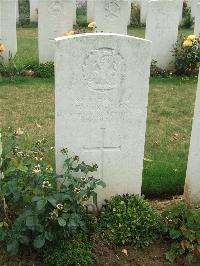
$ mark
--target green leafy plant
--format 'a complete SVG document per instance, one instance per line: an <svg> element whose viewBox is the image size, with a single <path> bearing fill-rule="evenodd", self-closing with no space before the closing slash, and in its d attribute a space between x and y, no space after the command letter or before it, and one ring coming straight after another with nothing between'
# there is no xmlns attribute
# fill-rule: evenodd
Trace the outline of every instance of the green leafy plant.
<svg viewBox="0 0 200 266"><path fill-rule="evenodd" d="M163 227L165 237L166 237L172 241L171 247L167 253L166 252L166 257L170 262L174 262L176 260L181 259L185 265L185 263L191 263L194 258L200 255L200 209L196 210L192 208L187 207L186 203L183 201L179 201L181 202L175 204L163 212L164 229Z"/></svg>
<svg viewBox="0 0 200 266"><path fill-rule="evenodd" d="M97 186L105 186L102 181L94 178L91 174L97 170L97 165L89 165L79 161L79 156L74 156L70 157L66 148L61 151L65 157L64 168L64 173L58 184L55 172L52 167L48 162L48 156L51 149L45 140L40 140L33 144L31 148L27 150L22 148L23 141L20 141L20 136L22 139L23 132L20 128L14 132L11 128L7 135L3 137L3 149L1 157L1 166L0 170L3 174L4 178L0 180L0 241L3 241L7 247L7 252L11 255L15 255L19 250L21 245L28 245L32 246L36 249L40 249L47 243L57 239L66 240L79 230L86 230L86 210L85 205L88 199L92 197L96 205L98 195L94 192Z"/></svg>
<svg viewBox="0 0 200 266"><path fill-rule="evenodd" d="M152 207L145 201L143 197L132 195L125 195L119 196L112 197L110 201L106 202L106 203L101 214L101 220L100 218L101 227L106 233L111 240L118 244L129 244L133 245L137 247L142 247L147 246L150 244L158 237L160 228L160 217Z"/></svg>
<svg viewBox="0 0 200 266"><path fill-rule="evenodd" d="M188 3L185 1L184 0L183 7L183 14L181 23L181 27L187 28L191 28L193 26L194 22L194 17L192 17L191 13L191 9L189 5L188 7Z"/></svg>
<svg viewBox="0 0 200 266"><path fill-rule="evenodd" d="M181 75L188 75L197 74L198 72L199 65L200 61L200 39L193 35L191 35L186 38L182 36L179 38L174 48L173 52L175 69L176 74Z"/></svg>
<svg viewBox="0 0 200 266"><path fill-rule="evenodd" d="M168 71L170 70L165 70L161 68L160 69L157 65L157 61L153 60L152 59L150 73L152 78L153 77L160 77L164 78L167 77L171 77L173 74L173 72Z"/></svg>
<svg viewBox="0 0 200 266"><path fill-rule="evenodd" d="M78 234L70 240L60 241L56 241L58 242L54 244L56 245L47 246L44 252L44 261L49 265L56 266L77 265L86 266L90 265L94 265L95 255L95 254L91 252L94 247L94 246L88 239L88 238L87 234Z"/></svg>
<svg viewBox="0 0 200 266"><path fill-rule="evenodd" d="M49 78L54 77L54 63L52 62L48 62L40 64L35 64L35 65L28 67L34 72L34 76L42 78Z"/></svg>
<svg viewBox="0 0 200 266"><path fill-rule="evenodd" d="M0 75L5 76L13 76L20 75L22 71L21 66L17 66L15 62L15 60L12 55L13 54L9 53L9 57L7 62L4 61L6 60L4 60L2 55L0 55Z"/></svg>

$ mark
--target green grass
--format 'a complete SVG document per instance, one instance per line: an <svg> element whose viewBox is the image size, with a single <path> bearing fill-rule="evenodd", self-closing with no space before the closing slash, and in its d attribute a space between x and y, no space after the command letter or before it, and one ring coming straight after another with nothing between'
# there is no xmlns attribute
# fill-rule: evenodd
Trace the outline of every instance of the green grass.
<svg viewBox="0 0 200 266"><path fill-rule="evenodd" d="M155 78L151 79L150 86L148 113L148 119L146 137L144 170L143 179L143 193L148 196L164 196L170 194L182 193L185 176L193 112L197 79L195 78L180 78ZM26 146L31 141L44 137L48 139L51 145L54 145L54 83L53 79L45 79L22 77L15 77L11 78L2 78L0 85L0 127L4 129L10 126L15 128L20 127L25 130L27 139ZM30 64L37 61L37 28L18 28L18 53L16 57L17 64ZM141 37L144 33L144 29L129 29L130 33ZM186 35L190 33L188 30L181 31Z"/></svg>

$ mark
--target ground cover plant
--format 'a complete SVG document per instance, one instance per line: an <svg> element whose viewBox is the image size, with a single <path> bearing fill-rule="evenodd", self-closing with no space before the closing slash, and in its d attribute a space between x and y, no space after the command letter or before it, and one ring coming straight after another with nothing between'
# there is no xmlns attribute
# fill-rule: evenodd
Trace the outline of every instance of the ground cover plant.
<svg viewBox="0 0 200 266"><path fill-rule="evenodd" d="M1 163L0 168L1 177L0 182L0 239L4 244L8 253L13 256L19 252L22 246L30 246L36 249L40 249L51 242L55 244L59 241L67 241L80 230L88 232L85 219L86 211L85 205L89 197L93 199L94 204L97 204L97 196L95 189L99 186L105 186L102 180L95 179L91 174L97 170L97 165L89 165L79 161L79 156L69 156L67 148L61 151L65 159L63 169L63 176L57 181L54 169L48 161L48 155L51 148L47 144L45 139L39 140L32 145L29 149L24 149L23 145L23 141L19 139L23 132L20 128L15 131L9 128L8 133L3 136L3 148L0 160Z"/></svg>
<svg viewBox="0 0 200 266"><path fill-rule="evenodd" d="M101 213L100 221L100 225L101 229L105 232L109 239L115 243L120 244L128 244L132 245L136 247L143 247L148 246L154 242L161 234L161 220L159 214L141 197L133 195L126 195L120 196L115 196L103 206Z"/></svg>
<svg viewBox="0 0 200 266"><path fill-rule="evenodd" d="M174 204L167 209L163 212L164 225L164 229L163 231L164 235L170 239L172 243L167 253L166 252L166 257L172 264L175 260L181 264L189 264L193 262L200 254L200 209L196 210L187 206L186 202L181 201L175 204Z"/></svg>

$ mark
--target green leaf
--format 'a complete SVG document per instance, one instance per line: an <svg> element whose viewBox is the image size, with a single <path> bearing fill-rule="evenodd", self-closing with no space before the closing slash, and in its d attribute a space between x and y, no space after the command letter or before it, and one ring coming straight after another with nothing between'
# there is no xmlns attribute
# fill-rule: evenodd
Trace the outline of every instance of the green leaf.
<svg viewBox="0 0 200 266"><path fill-rule="evenodd" d="M19 238L19 242L22 244L27 244L25 245L29 244L29 238L25 235L21 235Z"/></svg>
<svg viewBox="0 0 200 266"><path fill-rule="evenodd" d="M106 183L104 181L100 180L98 181L98 185L102 187L103 188L107 187L106 186Z"/></svg>
<svg viewBox="0 0 200 266"><path fill-rule="evenodd" d="M61 217L59 217L58 220L58 222L61 227L65 227L66 225L66 220L65 220Z"/></svg>
<svg viewBox="0 0 200 266"><path fill-rule="evenodd" d="M11 240L13 241L9 241L7 244L7 252L12 256L16 255L18 253L19 249L19 244L17 240Z"/></svg>
<svg viewBox="0 0 200 266"><path fill-rule="evenodd" d="M38 223L38 217L36 216L31 215L33 216L28 216L26 219L26 224L28 227L32 227L37 225Z"/></svg>
<svg viewBox="0 0 200 266"><path fill-rule="evenodd" d="M21 163L20 163L17 168L19 169L17 170L19 170L26 173L27 171L28 173L28 168L24 165Z"/></svg>
<svg viewBox="0 0 200 266"><path fill-rule="evenodd" d="M47 198L47 199L50 204L55 207L56 205L56 199L54 197L50 196L48 197Z"/></svg>
<svg viewBox="0 0 200 266"><path fill-rule="evenodd" d="M38 235L40 236L37 236L34 240L33 244L36 249L39 249L43 247L45 243L45 237L42 235Z"/></svg>
<svg viewBox="0 0 200 266"><path fill-rule="evenodd" d="M93 198L93 202L97 207L97 193L93 191L92 190L91 195Z"/></svg>
<svg viewBox="0 0 200 266"><path fill-rule="evenodd" d="M46 206L47 202L47 200L46 199L42 199L38 201L36 206L37 210L41 210Z"/></svg>
<svg viewBox="0 0 200 266"><path fill-rule="evenodd" d="M51 232L47 232L46 230L45 234L45 238L49 241L52 241L53 239L53 234Z"/></svg>

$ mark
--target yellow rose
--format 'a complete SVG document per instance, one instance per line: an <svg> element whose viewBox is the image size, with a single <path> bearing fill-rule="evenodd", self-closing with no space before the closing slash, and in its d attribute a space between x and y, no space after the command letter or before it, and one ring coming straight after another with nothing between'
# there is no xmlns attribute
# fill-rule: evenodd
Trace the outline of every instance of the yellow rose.
<svg viewBox="0 0 200 266"><path fill-rule="evenodd" d="M193 42L196 40L196 36L194 35L189 35L187 38L187 40L189 40Z"/></svg>
<svg viewBox="0 0 200 266"><path fill-rule="evenodd" d="M193 42L190 40L188 39L183 42L183 47L188 47L192 46Z"/></svg>
<svg viewBox="0 0 200 266"><path fill-rule="evenodd" d="M74 31L70 31L68 32L64 32L64 36L69 36L74 35Z"/></svg>
<svg viewBox="0 0 200 266"><path fill-rule="evenodd" d="M88 28L94 30L96 27L96 22L91 22L90 24L89 22Z"/></svg>
<svg viewBox="0 0 200 266"><path fill-rule="evenodd" d="M6 52L4 51L6 50L4 44L0 43L0 53Z"/></svg>

